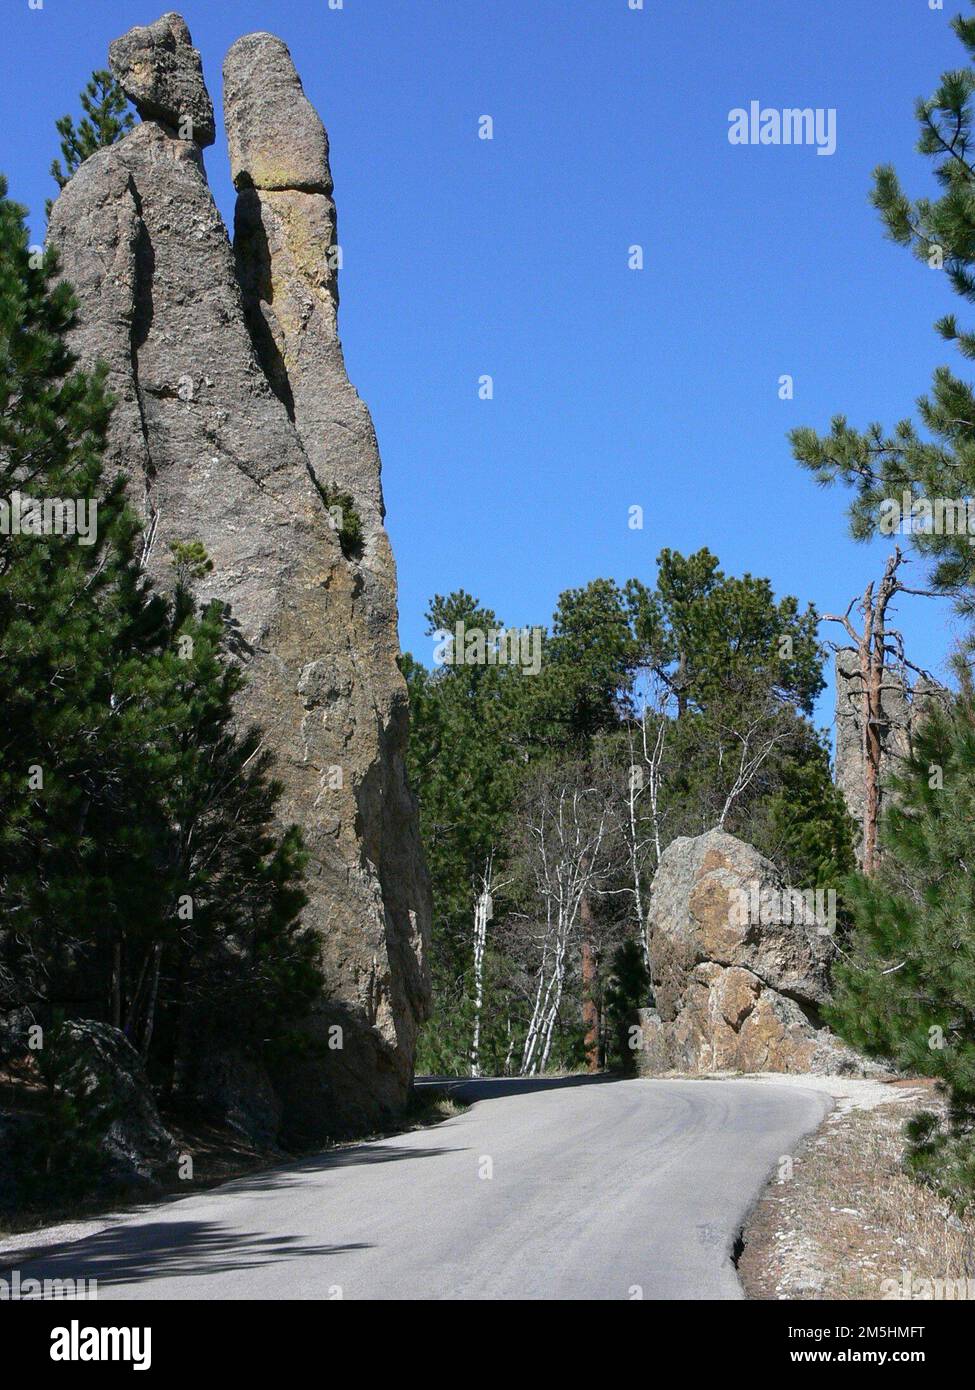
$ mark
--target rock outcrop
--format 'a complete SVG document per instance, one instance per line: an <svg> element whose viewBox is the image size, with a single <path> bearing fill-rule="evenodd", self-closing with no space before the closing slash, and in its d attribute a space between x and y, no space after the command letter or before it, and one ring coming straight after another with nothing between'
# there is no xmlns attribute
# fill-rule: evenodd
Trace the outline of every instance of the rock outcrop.
<svg viewBox="0 0 975 1390"><path fill-rule="evenodd" d="M281 821L301 825L310 854L305 919L320 935L328 991L316 1020L322 1056L284 1069L276 1079L287 1129L334 1134L401 1106L410 1085L417 1028L429 1004L424 952L430 909L415 804L405 781L407 694L397 664L395 571L384 526L378 449L368 411L347 379L337 331L337 262L327 136L303 93L285 44L265 34L241 39L228 56L227 124L239 198L236 255L207 185L201 150L212 138L208 96L186 24L175 14L113 43L111 67L144 118L135 130L84 162L54 205L49 234L82 306L72 345L85 366L103 360L116 401L107 465L125 472L145 522L145 562L157 585L171 584L170 542L199 539L214 563L198 594L230 605L248 677L239 717L262 726L284 788ZM343 508L359 522L353 545L344 545Z"/></svg>
<svg viewBox="0 0 975 1390"><path fill-rule="evenodd" d="M57 1045L61 1054L60 1084L69 1094L84 1098L91 1111L87 1122L95 1132L102 1131L99 1146L104 1156L109 1184L138 1188L155 1188L164 1180L176 1177L179 1152L175 1141L161 1120L140 1057L121 1031L100 1021L67 1021L61 1028Z"/></svg>
<svg viewBox="0 0 975 1390"><path fill-rule="evenodd" d="M188 28L180 15L170 12L151 25L135 27L110 45L109 58L112 72L126 94L145 118L155 120L204 148L215 142L215 121L212 103L204 81L200 56L193 46Z"/></svg>
<svg viewBox="0 0 975 1390"><path fill-rule="evenodd" d="M119 1029L95 1020L69 1020L56 1029L56 1063L51 1070L56 1089L55 1104L0 1112L0 1215L18 1217L37 1203L39 1191L50 1200L49 1181L55 1184L59 1205L75 1183L104 1196L152 1197L179 1177L181 1155L175 1140L161 1119L140 1056ZM49 1169L52 1145L51 1123L59 1126L55 1139L60 1152L53 1169ZM68 1100L71 1108L59 1112L55 1107Z"/></svg>
<svg viewBox="0 0 975 1390"><path fill-rule="evenodd" d="M746 843L718 830L693 838L678 838L665 850L653 882L649 912L649 956L656 1009L641 1011L639 1069L645 1075L674 1071L696 1074L724 1071L857 1072L877 1070L834 1037L820 1022L817 1009L828 999L830 963L834 954L829 898L790 892L772 863Z"/></svg>

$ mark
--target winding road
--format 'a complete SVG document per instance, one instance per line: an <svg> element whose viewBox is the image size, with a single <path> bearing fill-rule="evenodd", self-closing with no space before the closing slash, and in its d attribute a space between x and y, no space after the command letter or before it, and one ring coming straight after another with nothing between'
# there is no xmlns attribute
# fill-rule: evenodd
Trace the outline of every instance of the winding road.
<svg viewBox="0 0 975 1390"><path fill-rule="evenodd" d="M629 1080L570 1078L558 1080L488 1080L455 1084L472 1108L436 1127L328 1152L198 1193L142 1208L56 1245L0 1254L0 1266L15 1265L24 1277L98 1279L98 1299L139 1299L735 1299L743 1296L730 1255L744 1218L777 1161L822 1120L832 1101L820 1092L758 1080Z"/></svg>

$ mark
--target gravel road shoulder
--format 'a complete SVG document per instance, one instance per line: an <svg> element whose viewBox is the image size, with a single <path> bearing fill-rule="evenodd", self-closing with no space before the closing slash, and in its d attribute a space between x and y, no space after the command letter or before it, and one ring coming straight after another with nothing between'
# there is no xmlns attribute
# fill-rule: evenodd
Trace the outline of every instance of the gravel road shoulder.
<svg viewBox="0 0 975 1390"><path fill-rule="evenodd" d="M975 1227L960 1220L935 1193L915 1182L902 1168L904 1122L919 1109L937 1109L941 1103L930 1081L882 1082L828 1078L776 1076L775 1082L828 1090L837 1104L818 1132L804 1139L791 1162L781 1163L746 1224L737 1268L747 1297L762 1300L859 1300L975 1296Z"/></svg>

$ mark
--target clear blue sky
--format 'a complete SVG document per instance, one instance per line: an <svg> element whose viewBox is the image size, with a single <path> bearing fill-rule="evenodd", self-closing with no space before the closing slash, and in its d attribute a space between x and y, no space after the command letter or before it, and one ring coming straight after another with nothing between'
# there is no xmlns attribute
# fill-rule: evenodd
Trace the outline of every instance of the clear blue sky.
<svg viewBox="0 0 975 1390"><path fill-rule="evenodd" d="M867 196L872 168L891 159L914 193L930 188L928 164L914 153L913 101L964 56L948 25L961 0L933 12L923 0L651 0L637 13L623 0L349 0L336 12L323 0L185 0L183 7L217 104L223 53L240 33L268 28L285 38L330 134L343 254L342 329L350 375L372 409L382 449L389 525L399 564L402 644L429 660L422 613L431 594L465 586L509 623L548 621L560 590L599 576L652 578L659 549L711 547L728 571L758 573L823 610L842 609L876 571L885 551L848 540L843 493L820 489L793 463L784 434L795 423L823 426L839 410L858 424L901 419L950 353L930 324L956 303L944 278L885 241ZM77 107L76 94L117 33L155 18L166 6L119 0L49 0L36 12L23 0L5 0L0 76L4 171L40 239L58 116ZM836 107L838 150L829 158L808 147L734 147L727 140L729 110L756 100L773 107ZM954 624L944 605L907 599L900 614L915 661L940 668ZM206 157L213 190L228 221L233 203L222 136ZM778 400L779 375L794 375L795 401ZM627 269L630 244L644 245L645 270ZM644 531L627 529L630 505L645 507ZM495 140L477 139L477 119L492 114ZM478 400L480 375L494 376L495 400Z"/></svg>

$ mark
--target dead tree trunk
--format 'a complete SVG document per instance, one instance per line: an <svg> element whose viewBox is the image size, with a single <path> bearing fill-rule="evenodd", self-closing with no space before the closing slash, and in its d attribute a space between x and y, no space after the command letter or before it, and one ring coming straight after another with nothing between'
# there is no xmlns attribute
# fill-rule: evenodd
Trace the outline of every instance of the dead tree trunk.
<svg viewBox="0 0 975 1390"><path fill-rule="evenodd" d="M851 639L858 659L864 789L862 823L862 865L864 874L873 875L879 863L878 836L881 813L883 765L888 742L889 723L884 706L884 692L899 687L885 680L892 660L921 674L927 675L904 658L902 637L899 631L888 626L888 613L891 602L898 593L933 597L929 592L907 588L898 577L898 570L907 561L898 546L888 559L879 586L869 583L857 607L863 618L863 630L858 632L849 618L857 600L852 600L845 614L824 614L821 621L840 622Z"/></svg>

